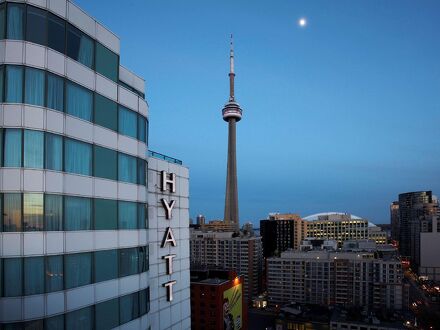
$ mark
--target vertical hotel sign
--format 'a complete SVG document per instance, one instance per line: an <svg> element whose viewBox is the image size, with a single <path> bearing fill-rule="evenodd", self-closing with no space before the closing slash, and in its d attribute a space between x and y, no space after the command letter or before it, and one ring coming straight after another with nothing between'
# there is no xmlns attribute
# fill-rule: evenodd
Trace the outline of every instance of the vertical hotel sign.
<svg viewBox="0 0 440 330"><path fill-rule="evenodd" d="M161 171L161 189L163 193L169 189L170 193L175 193L176 189L176 177L175 173L170 173L170 175L165 171ZM161 248L165 248L169 245L173 247L177 247L177 244L171 227L167 225L161 245ZM175 205L176 200L168 200L162 197L161 202L163 207L165 211L165 217L166 221L172 220L172 211ZM166 274L170 276L173 272L173 259L177 256L174 254L169 254L161 257L166 261ZM162 286L166 288L167 292L167 301L173 301L173 286L177 281L173 280L162 284Z"/></svg>

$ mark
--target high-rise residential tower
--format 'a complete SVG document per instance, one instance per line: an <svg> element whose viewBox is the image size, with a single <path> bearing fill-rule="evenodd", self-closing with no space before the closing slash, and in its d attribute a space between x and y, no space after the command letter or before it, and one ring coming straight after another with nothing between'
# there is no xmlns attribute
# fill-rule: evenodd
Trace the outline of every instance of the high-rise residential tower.
<svg viewBox="0 0 440 330"><path fill-rule="evenodd" d="M226 185L225 204L224 221L228 224L235 225L237 232L239 229L239 220L238 199L237 176L236 153L236 123L241 120L242 114L242 110L237 102L236 103L234 92L234 80L235 76L234 67L234 57L232 35L231 36L230 65L229 81L230 79L230 90L229 101L225 105L222 111L223 118L228 124L228 149L227 172Z"/></svg>

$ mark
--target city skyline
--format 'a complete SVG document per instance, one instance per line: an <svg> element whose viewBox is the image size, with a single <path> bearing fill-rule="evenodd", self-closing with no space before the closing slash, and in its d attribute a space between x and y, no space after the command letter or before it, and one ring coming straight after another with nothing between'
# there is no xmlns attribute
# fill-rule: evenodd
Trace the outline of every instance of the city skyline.
<svg viewBox="0 0 440 330"><path fill-rule="evenodd" d="M366 1L353 4L346 1L333 2L281 1L275 5L259 1L236 4L229 0L220 4L207 4L198 1L163 3L154 0L146 3L106 1L87 2L75 1L83 8L112 29L123 41L123 65L145 77L151 117L155 124L150 130L151 150L160 150L183 161L191 169L191 218L202 212L209 219L223 217L227 127L219 119L219 113L229 90L224 78L228 72L229 33L234 33L237 70L237 97L245 108L246 121L241 123L237 138L237 163L241 224L247 221L256 223L270 212L295 212L303 216L324 211L340 211L355 214L376 223L389 222L389 205L399 193L409 191L432 190L434 194L440 192L438 138L440 71L440 46L437 41L439 2L425 1L423 6L413 1L388 2ZM134 17L128 24L113 24L121 17ZM306 28L298 27L297 22L300 17L309 19ZM149 42L134 46L142 33ZM170 132L182 138L169 140Z"/></svg>

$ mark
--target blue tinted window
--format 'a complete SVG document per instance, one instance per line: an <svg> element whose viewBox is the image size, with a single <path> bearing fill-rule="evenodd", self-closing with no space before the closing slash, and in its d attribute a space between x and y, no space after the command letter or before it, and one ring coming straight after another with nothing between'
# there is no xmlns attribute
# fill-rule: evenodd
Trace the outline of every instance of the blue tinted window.
<svg viewBox="0 0 440 330"><path fill-rule="evenodd" d="M137 292L124 296L120 298L120 323L123 324L128 322L136 318L138 318L139 314L138 292Z"/></svg>
<svg viewBox="0 0 440 330"><path fill-rule="evenodd" d="M137 138L137 115L136 113L121 106L119 108L119 123L118 121L119 129L119 133L125 135L135 138Z"/></svg>
<svg viewBox="0 0 440 330"><path fill-rule="evenodd" d="M5 129L4 146L4 167L22 167L22 131L19 129Z"/></svg>
<svg viewBox="0 0 440 330"><path fill-rule="evenodd" d="M35 193L25 193L23 196L23 231L43 231L43 202L44 198L43 194Z"/></svg>
<svg viewBox="0 0 440 330"><path fill-rule="evenodd" d="M53 170L62 171L63 169L63 140L62 136L46 133L45 136L45 146L46 150L45 155L45 168Z"/></svg>
<svg viewBox="0 0 440 330"><path fill-rule="evenodd" d="M93 66L94 50L94 44L93 40L78 29L69 24L68 23L67 40L67 55L73 59L85 65L90 68L94 67Z"/></svg>
<svg viewBox="0 0 440 330"><path fill-rule="evenodd" d="M96 71L101 74L117 83L118 79L119 63L118 55L114 53L99 43L97 41L96 46Z"/></svg>
<svg viewBox="0 0 440 330"><path fill-rule="evenodd" d="M91 265L92 267L91 253L80 253L76 254L71 254L65 255L65 288L68 289L81 286L86 285L91 283L92 270Z"/></svg>
<svg viewBox="0 0 440 330"><path fill-rule="evenodd" d="M22 272L22 258L4 258L3 261L3 293L5 297L9 297L20 296L22 295L22 287L23 283Z"/></svg>
<svg viewBox="0 0 440 330"><path fill-rule="evenodd" d="M5 6L6 5L2 4L0 6L0 39L5 39L5 13L6 11Z"/></svg>
<svg viewBox="0 0 440 330"><path fill-rule="evenodd" d="M4 213L3 214L3 231L8 232L17 232L22 231L22 195L19 193L4 193L3 196L3 204L4 202L3 209Z"/></svg>
<svg viewBox="0 0 440 330"><path fill-rule="evenodd" d="M27 6L27 10L26 33L26 40L32 42L43 45L47 45L47 26L46 11L32 6Z"/></svg>
<svg viewBox="0 0 440 330"><path fill-rule="evenodd" d="M45 195L44 207L45 211L45 231L63 231L63 195Z"/></svg>
<svg viewBox="0 0 440 330"><path fill-rule="evenodd" d="M146 164L145 160L141 159L137 159L138 167L137 171L138 177L138 181L137 183L141 185L146 185Z"/></svg>
<svg viewBox="0 0 440 330"><path fill-rule="evenodd" d="M48 46L53 49L61 53L65 53L65 21L62 19L48 12Z"/></svg>
<svg viewBox="0 0 440 330"><path fill-rule="evenodd" d="M101 126L108 128L112 130L117 131L118 127L118 109L117 104L113 101L99 94L95 93L95 100L94 119L95 123Z"/></svg>
<svg viewBox="0 0 440 330"><path fill-rule="evenodd" d="M125 276L136 274L138 273L138 261L139 257L137 248L130 248L128 249L123 249L119 251L119 275L120 277Z"/></svg>
<svg viewBox="0 0 440 330"><path fill-rule="evenodd" d="M118 180L122 181L136 184L137 182L137 160L135 157L120 153L119 152L118 159Z"/></svg>
<svg viewBox="0 0 440 330"><path fill-rule="evenodd" d="M25 103L40 106L44 106L45 84L45 75L44 71L36 69L30 68L26 68L25 75Z"/></svg>
<svg viewBox="0 0 440 330"><path fill-rule="evenodd" d="M117 223L117 200L99 199L94 199L94 218L95 224L94 228L97 230L103 230L116 229L118 228Z"/></svg>
<svg viewBox="0 0 440 330"><path fill-rule="evenodd" d="M113 180L117 180L117 165L118 163L117 152L113 150L101 147L94 145L94 176Z"/></svg>
<svg viewBox="0 0 440 330"><path fill-rule="evenodd" d="M62 314L60 315L44 319L44 330L63 330L64 328L64 314Z"/></svg>
<svg viewBox="0 0 440 330"><path fill-rule="evenodd" d="M91 230L91 199L87 198L69 196L65 196L65 213L64 220L65 218L65 223L64 227L66 231L83 230Z"/></svg>
<svg viewBox="0 0 440 330"><path fill-rule="evenodd" d="M63 258L60 254L55 256L50 256L46 257L46 269L45 274L46 292L48 293L63 290L64 277L63 266Z"/></svg>
<svg viewBox="0 0 440 330"><path fill-rule="evenodd" d="M91 145L86 143L70 139L65 139L65 171L69 173L73 173L85 175L92 175L92 149Z"/></svg>
<svg viewBox="0 0 440 330"><path fill-rule="evenodd" d="M0 66L0 102L3 102L4 100L3 96L4 86L4 66Z"/></svg>
<svg viewBox="0 0 440 330"><path fill-rule="evenodd" d="M119 229L137 229L137 203L133 202L119 201L118 214Z"/></svg>
<svg viewBox="0 0 440 330"><path fill-rule="evenodd" d="M54 110L63 111L64 109L64 79L58 76L51 74L47 74L47 107Z"/></svg>
<svg viewBox="0 0 440 330"><path fill-rule="evenodd" d="M44 293L44 257L33 257L31 258L24 258L24 294L27 295L40 294Z"/></svg>
<svg viewBox="0 0 440 330"><path fill-rule="evenodd" d="M14 66L8 65L6 68L6 96L5 101L9 103L22 103L23 97L23 67L18 66Z"/></svg>
<svg viewBox="0 0 440 330"><path fill-rule="evenodd" d="M139 115L138 116L138 139L146 143L146 120L143 116Z"/></svg>
<svg viewBox="0 0 440 330"><path fill-rule="evenodd" d="M146 205L142 203L138 203L138 228L141 229L148 228L147 221L146 217L147 218L146 214L147 212Z"/></svg>
<svg viewBox="0 0 440 330"><path fill-rule="evenodd" d="M95 282L99 282L117 278L118 276L118 250L107 250L105 251L98 251L94 253L95 269Z"/></svg>
<svg viewBox="0 0 440 330"><path fill-rule="evenodd" d="M43 168L44 141L44 133L39 131L25 130L24 133L24 167L33 168Z"/></svg>
<svg viewBox="0 0 440 330"><path fill-rule="evenodd" d="M94 325L93 318L93 307L91 306L71 312L67 313L65 317L66 330L92 330Z"/></svg>
<svg viewBox="0 0 440 330"><path fill-rule="evenodd" d="M67 94L66 105L67 113L69 114L88 121L92 121L93 95L91 91L71 82L67 82Z"/></svg>
<svg viewBox="0 0 440 330"><path fill-rule="evenodd" d="M119 326L119 299L118 298L100 303L95 306L95 330L104 330L111 329L115 328Z"/></svg>
<svg viewBox="0 0 440 330"><path fill-rule="evenodd" d="M7 39L24 40L24 18L25 9L24 5L20 4L13 4L9 3L7 7Z"/></svg>
<svg viewBox="0 0 440 330"><path fill-rule="evenodd" d="M148 246L141 246L143 247L139 247L139 265L138 269L139 273L144 272L146 272L149 268L149 257L148 255L149 251Z"/></svg>

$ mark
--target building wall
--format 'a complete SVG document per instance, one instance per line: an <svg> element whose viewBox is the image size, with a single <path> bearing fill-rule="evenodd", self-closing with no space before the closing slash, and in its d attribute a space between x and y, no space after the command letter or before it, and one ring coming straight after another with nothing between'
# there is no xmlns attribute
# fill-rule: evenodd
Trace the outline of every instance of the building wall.
<svg viewBox="0 0 440 330"><path fill-rule="evenodd" d="M270 305L281 305L293 302L326 305L340 304L350 306L367 306L375 308L402 309L402 275L400 262L396 260L390 260L374 259L373 253L337 253L321 251L303 252L296 252L290 251L284 253L278 258L269 258L267 276L268 296Z"/></svg>
<svg viewBox="0 0 440 330"><path fill-rule="evenodd" d="M148 192L149 225L148 234L150 245L150 281L151 299L150 322L151 329L191 329L190 308L190 288L189 243L189 172L186 167L150 157L148 165ZM173 172L176 176L176 185L174 193L170 191L170 185L168 185L166 191L162 191L162 171L166 171L168 177ZM161 248L167 227L171 229L176 241L177 247L169 244ZM166 219L166 213L161 199L166 199L169 204L174 199L175 205L172 211L171 219ZM173 286L173 301L167 301L167 289L162 285L170 281L177 281ZM173 260L173 274L168 274L166 261L162 257L171 254L176 255Z"/></svg>
<svg viewBox="0 0 440 330"><path fill-rule="evenodd" d="M23 199L13 211L6 213L4 208L0 238L1 276L7 289L0 294L0 323L29 321L28 326L40 327L49 323L64 324L67 329L93 327L94 318L98 322L110 309L117 318L111 324L122 329L144 329L148 327L149 284L148 261L148 244L145 214L147 196L145 175L146 151L146 136L129 136L120 129L110 129L97 122L93 114L89 119L80 117L86 106L79 106L72 112L75 98L69 100L67 91L59 100L65 111L56 110L49 106L46 78L56 76L63 86L72 83L92 98L105 97L117 107L123 106L137 124L147 122L148 105L141 95L144 91L143 80L119 65L119 39L113 34L71 2L59 1L31 1L36 5L19 7L30 15L33 11L54 17L63 24L68 23L95 47L103 47L117 60L112 69L126 83L123 87L116 78L105 77L106 66L100 68L97 53L91 59L75 58L59 52L44 42L28 41L36 35L28 20L22 38L8 27L6 35L0 37L1 92L0 121L2 144L2 162L0 170L0 188L3 208L14 197ZM112 170L108 179L105 166L97 168L98 161L103 162L97 151L112 155L111 161L107 161L108 167L118 168L118 157L125 155L143 169L138 171L133 183L120 173ZM56 135L64 149L60 156L61 168L49 168L48 158L55 155L47 151L49 133ZM66 143L73 140L90 151L89 163L83 167L81 154L67 151ZM58 229L48 228L50 221L54 222L54 209L50 209L49 197L58 196L57 211L63 209L58 218ZM10 144L9 133L24 140L21 154L10 153L19 150ZM107 263L111 270L107 279L97 278L105 266L99 263L104 255L112 261ZM7 71L21 72L22 85L13 85ZM112 212L107 219L103 207L98 208L98 203L111 205L121 213ZM143 313L126 313L127 302L138 306ZM0 5L0 11L9 10L24 0ZM41 78L42 93L31 78L34 73ZM137 215L127 215L122 211L126 205ZM56 260L59 268L55 271L47 265ZM56 289L52 289L56 276L61 278ZM91 61L98 65L87 66L79 61ZM92 113L96 111L95 103L89 100ZM14 164L7 159L22 158ZM73 201L82 201L75 209ZM88 174L78 173L86 168ZM107 223L111 217L114 225ZM84 213L75 215L76 210Z"/></svg>
<svg viewBox="0 0 440 330"><path fill-rule="evenodd" d="M438 251L440 251L440 227L438 224L438 216L433 220L432 232L426 233L421 233L420 236L421 247L420 248L421 252L419 272L419 275L427 276L431 280L440 281L440 259L438 255Z"/></svg>

